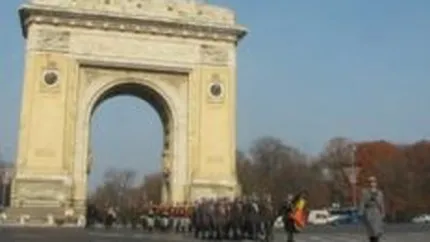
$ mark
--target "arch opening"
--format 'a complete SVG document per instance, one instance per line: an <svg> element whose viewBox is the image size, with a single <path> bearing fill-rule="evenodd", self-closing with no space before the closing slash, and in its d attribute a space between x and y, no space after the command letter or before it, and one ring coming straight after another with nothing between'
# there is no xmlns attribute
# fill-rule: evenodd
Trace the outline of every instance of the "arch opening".
<svg viewBox="0 0 430 242"><path fill-rule="evenodd" d="M158 155L163 172L158 174L164 174L168 161L168 154L173 150L173 135L171 131L174 124L174 117L172 108L169 104L165 97L153 88L140 81L132 80L122 80L95 95L92 103L89 107L89 127L91 127L89 131L89 136L87 162L87 176L91 175L91 169L98 160L93 161L93 146L92 148L93 142L91 138L91 132L93 128L93 119L96 113L104 103L118 97L122 97L127 96L136 98L142 100L152 108L161 122L162 137L161 154ZM161 186L160 196L157 200L167 201L171 200L170 193L170 177L164 177ZM88 187L91 184L87 184Z"/></svg>

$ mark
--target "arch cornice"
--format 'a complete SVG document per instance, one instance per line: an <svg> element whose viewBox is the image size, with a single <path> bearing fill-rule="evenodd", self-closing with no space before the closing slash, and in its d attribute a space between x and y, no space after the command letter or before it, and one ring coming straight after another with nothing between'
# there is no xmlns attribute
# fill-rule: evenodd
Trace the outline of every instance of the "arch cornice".
<svg viewBox="0 0 430 242"><path fill-rule="evenodd" d="M51 6L29 4L22 5L19 11L23 36L27 38L27 30L30 25L34 23L45 24L57 26L79 27L92 29L113 30L124 32L142 33L198 39L232 42L238 43L246 34L246 29L240 25L212 23L206 21L202 22L188 21L166 18L159 18L131 15L125 15L103 12L103 18L100 18L100 13L93 11L86 11L78 9L68 8L55 8Z"/></svg>

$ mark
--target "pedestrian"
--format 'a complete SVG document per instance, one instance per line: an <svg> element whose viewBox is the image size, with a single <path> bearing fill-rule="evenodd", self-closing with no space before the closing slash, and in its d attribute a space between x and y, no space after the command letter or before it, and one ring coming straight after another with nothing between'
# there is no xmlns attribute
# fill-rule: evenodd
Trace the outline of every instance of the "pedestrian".
<svg viewBox="0 0 430 242"><path fill-rule="evenodd" d="M295 230L294 221L291 215L292 215L293 207L293 196L292 194L288 194L280 210L279 214L282 218L284 229L287 235L287 242L294 242L294 236Z"/></svg>
<svg viewBox="0 0 430 242"><path fill-rule="evenodd" d="M298 232L302 231L306 225L308 215L307 206L307 191L303 190L297 194L293 199L293 210L291 214L293 221L294 219L294 223L295 231Z"/></svg>
<svg viewBox="0 0 430 242"><path fill-rule="evenodd" d="M385 214L384 197L382 191L378 187L377 183L377 179L373 176L368 178L369 187L364 189L363 190L359 209L359 213L362 218L362 221L366 230L369 242L379 242L383 234L383 227Z"/></svg>

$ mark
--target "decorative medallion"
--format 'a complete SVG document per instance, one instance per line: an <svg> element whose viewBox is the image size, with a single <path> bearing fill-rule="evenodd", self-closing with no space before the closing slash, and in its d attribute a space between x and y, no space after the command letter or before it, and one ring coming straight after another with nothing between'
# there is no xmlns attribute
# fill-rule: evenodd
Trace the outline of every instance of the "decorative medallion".
<svg viewBox="0 0 430 242"><path fill-rule="evenodd" d="M45 72L44 77L44 81L47 85L51 86L56 84L57 83L59 79L58 75L56 71L48 70L50 71Z"/></svg>
<svg viewBox="0 0 430 242"><path fill-rule="evenodd" d="M60 90L60 79L58 70L54 69L47 69L43 71L42 80L40 84L40 91L46 93L58 93Z"/></svg>
<svg viewBox="0 0 430 242"><path fill-rule="evenodd" d="M215 102L219 101L223 101L222 100L224 96L224 86L222 82L221 83L220 78L218 74L214 74L212 77L212 80L210 84L209 85L208 92L210 100L211 101L215 101Z"/></svg>
<svg viewBox="0 0 430 242"><path fill-rule="evenodd" d="M218 98L219 97L222 95L222 85L219 83L212 83L210 86L210 94L214 97Z"/></svg>

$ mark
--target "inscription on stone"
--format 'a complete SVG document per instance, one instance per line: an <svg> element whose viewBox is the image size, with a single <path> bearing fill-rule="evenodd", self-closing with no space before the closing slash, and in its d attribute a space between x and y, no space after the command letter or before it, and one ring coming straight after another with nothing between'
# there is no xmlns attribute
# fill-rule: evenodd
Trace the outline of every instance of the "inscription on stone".
<svg viewBox="0 0 430 242"><path fill-rule="evenodd" d="M55 155L55 151L51 150L53 149L45 148L39 148L35 150L35 155L39 157L54 157Z"/></svg>
<svg viewBox="0 0 430 242"><path fill-rule="evenodd" d="M48 50L66 52L68 51L70 40L70 32L68 31L62 31L46 29L41 29L38 32L37 38L38 36L37 45L36 49Z"/></svg>
<svg viewBox="0 0 430 242"><path fill-rule="evenodd" d="M198 49L191 45L187 44L163 42L153 40L149 40L137 38L124 38L115 36L105 35L104 36L87 34L81 34L78 36L73 36L73 44L71 48L71 52L78 54L87 56L104 57L124 58L124 56L130 59L145 59L161 61L182 62L195 62L198 57Z"/></svg>
<svg viewBox="0 0 430 242"><path fill-rule="evenodd" d="M214 155L215 156L209 156L208 158L208 162L211 163L221 163L223 160L222 156L218 156Z"/></svg>
<svg viewBox="0 0 430 242"><path fill-rule="evenodd" d="M31 200L58 200L62 196L64 196L64 192L59 183L51 182L45 182L29 181L27 182L22 182L18 183L18 194L20 194L20 198L24 200L28 199Z"/></svg>

